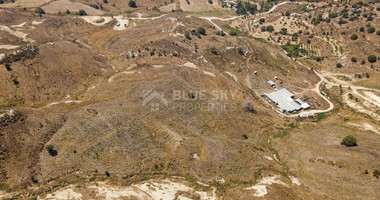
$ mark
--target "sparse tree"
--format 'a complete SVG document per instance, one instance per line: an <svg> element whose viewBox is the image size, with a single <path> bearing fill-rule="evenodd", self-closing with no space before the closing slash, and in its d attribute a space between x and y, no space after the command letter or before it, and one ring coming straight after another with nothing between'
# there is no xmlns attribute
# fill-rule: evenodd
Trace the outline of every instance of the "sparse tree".
<svg viewBox="0 0 380 200"><path fill-rule="evenodd" d="M358 35L356 34L352 34L354 35L351 35L350 39L353 40L357 40L358 39Z"/></svg>
<svg viewBox="0 0 380 200"><path fill-rule="evenodd" d="M136 2L134 0L130 0L128 4L130 6L128 7L136 8L137 6Z"/></svg>
<svg viewBox="0 0 380 200"><path fill-rule="evenodd" d="M78 14L79 16L83 16L87 15L86 11L82 9L80 10L79 10Z"/></svg>
<svg viewBox="0 0 380 200"><path fill-rule="evenodd" d="M218 55L218 53L215 47L211 47L210 49L211 53L215 54L213 55Z"/></svg>
<svg viewBox="0 0 380 200"><path fill-rule="evenodd" d="M345 137L344 138L341 143L341 144L346 146L348 147L357 146L357 142L356 138L352 135L349 135Z"/></svg>
<svg viewBox="0 0 380 200"><path fill-rule="evenodd" d="M239 33L235 30L230 30L229 33L229 35L233 36L237 36L238 34Z"/></svg>
<svg viewBox="0 0 380 200"><path fill-rule="evenodd" d="M287 28L282 28L280 32L282 35L286 35L287 33Z"/></svg>
<svg viewBox="0 0 380 200"><path fill-rule="evenodd" d="M248 101L246 102L244 102L243 105L244 109L248 112L252 112L251 113L255 112L255 110L252 102Z"/></svg>
<svg viewBox="0 0 380 200"><path fill-rule="evenodd" d="M5 67L7 71L12 71L11 65L9 63L5 63Z"/></svg>
<svg viewBox="0 0 380 200"><path fill-rule="evenodd" d="M51 144L50 144L46 146L46 149L51 156L56 156L57 155L57 151L55 150L53 145Z"/></svg>
<svg viewBox="0 0 380 200"><path fill-rule="evenodd" d="M375 28L373 27L369 27L367 31L369 33L374 33L375 32Z"/></svg>
<svg viewBox="0 0 380 200"><path fill-rule="evenodd" d="M375 55L371 54L373 55L369 55L368 57L368 61L371 63L377 62L376 61L377 59Z"/></svg>
<svg viewBox="0 0 380 200"><path fill-rule="evenodd" d="M186 39L191 40L192 38L190 36L189 32L187 31L186 30L185 35Z"/></svg>
<svg viewBox="0 0 380 200"><path fill-rule="evenodd" d="M112 176L111 175L108 171L105 171L105 175L108 177Z"/></svg>
<svg viewBox="0 0 380 200"><path fill-rule="evenodd" d="M380 176L380 169L375 169L373 172L373 176L377 178L379 178Z"/></svg>
<svg viewBox="0 0 380 200"><path fill-rule="evenodd" d="M37 7L36 9L35 7L35 13L38 14L45 14L46 13L41 7Z"/></svg>
<svg viewBox="0 0 380 200"><path fill-rule="evenodd" d="M201 27L198 27L197 32L201 34L202 35L206 35L206 31L205 28Z"/></svg>

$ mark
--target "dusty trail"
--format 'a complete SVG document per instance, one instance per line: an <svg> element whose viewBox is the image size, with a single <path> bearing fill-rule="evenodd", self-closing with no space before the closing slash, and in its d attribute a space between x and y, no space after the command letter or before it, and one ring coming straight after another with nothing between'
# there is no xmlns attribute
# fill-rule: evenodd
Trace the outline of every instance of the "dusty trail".
<svg viewBox="0 0 380 200"><path fill-rule="evenodd" d="M343 95L345 103L350 107L354 109L358 112L369 115L375 119L380 121L380 116L373 112L364 108L356 103L352 101L348 98L348 93L351 93L363 99L370 104L374 105L380 108L380 102L378 101L380 98L371 92L372 93L367 92L370 91L380 92L379 89L368 88L360 86L356 86L346 81L336 79L334 76L339 75L344 76L348 76L345 74L335 74L328 72L319 73L314 70L314 73L321 79L313 90L318 93L324 100L329 103L329 108L325 110L316 110L304 111L299 114L304 114L308 113L313 114L323 113L331 111L334 107L330 100L321 93L320 86L323 82L327 84L325 85L339 87L349 89L350 91ZM310 68L304 65L298 61L295 61L299 64L310 69ZM358 91L363 90L365 95L363 95ZM333 80L333 82L327 79ZM290 115L294 117L296 115ZM340 82L338 83L335 82Z"/></svg>

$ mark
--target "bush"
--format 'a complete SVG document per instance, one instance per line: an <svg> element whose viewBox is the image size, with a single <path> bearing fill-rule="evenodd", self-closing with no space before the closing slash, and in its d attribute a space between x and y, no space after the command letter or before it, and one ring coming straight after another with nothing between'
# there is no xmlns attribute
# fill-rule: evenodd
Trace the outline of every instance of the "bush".
<svg viewBox="0 0 380 200"><path fill-rule="evenodd" d="M128 7L136 8L137 6L136 2L134 0L130 0L128 4L130 6Z"/></svg>
<svg viewBox="0 0 380 200"><path fill-rule="evenodd" d="M252 112L251 113L255 112L254 106L253 106L252 102L246 101L248 102L244 102L243 105L244 109L248 112Z"/></svg>
<svg viewBox="0 0 380 200"><path fill-rule="evenodd" d="M346 146L348 147L357 146L357 142L356 138L352 135L350 135L346 136L342 141L341 144Z"/></svg>
<svg viewBox="0 0 380 200"><path fill-rule="evenodd" d="M379 178L380 176L380 170L379 169L375 169L373 172L373 176L377 178Z"/></svg>
<svg viewBox="0 0 380 200"><path fill-rule="evenodd" d="M12 71L11 65L9 63L5 63L5 67L7 71Z"/></svg>
<svg viewBox="0 0 380 200"><path fill-rule="evenodd" d="M208 0L209 5L210 4L213 4L213 1L212 0Z"/></svg>
<svg viewBox="0 0 380 200"><path fill-rule="evenodd" d="M360 27L360 32L364 32L365 30L365 28L364 27Z"/></svg>
<svg viewBox="0 0 380 200"><path fill-rule="evenodd" d="M186 30L185 35L186 39L191 40L192 38L190 36L189 32L187 31Z"/></svg>
<svg viewBox="0 0 380 200"><path fill-rule="evenodd" d="M108 2L108 0L103 0L103 3L107 4Z"/></svg>
<svg viewBox="0 0 380 200"><path fill-rule="evenodd" d="M262 32L265 32L266 31L266 27L264 26L262 26L261 29Z"/></svg>
<svg viewBox="0 0 380 200"><path fill-rule="evenodd" d="M264 18L260 18L259 23L261 24L265 22L265 19Z"/></svg>
<svg viewBox="0 0 380 200"><path fill-rule="evenodd" d="M79 10L78 14L79 16L83 16L87 15L86 11L81 9L82 10Z"/></svg>
<svg viewBox="0 0 380 200"><path fill-rule="evenodd" d="M336 18L338 15L338 13L330 13L329 16L329 18Z"/></svg>
<svg viewBox="0 0 380 200"><path fill-rule="evenodd" d="M224 31L218 31L217 30L216 35L225 36L225 35Z"/></svg>
<svg viewBox="0 0 380 200"><path fill-rule="evenodd" d="M353 40L357 40L358 39L358 35L356 34L352 34L354 35L351 35L350 39Z"/></svg>
<svg viewBox="0 0 380 200"><path fill-rule="evenodd" d="M271 25L270 25L266 27L266 30L269 32L273 32L274 31L274 27Z"/></svg>
<svg viewBox="0 0 380 200"><path fill-rule="evenodd" d="M111 175L108 171L105 171L105 175L108 177L112 176Z"/></svg>
<svg viewBox="0 0 380 200"><path fill-rule="evenodd" d="M205 28L201 27L198 27L197 32L201 34L202 35L206 35L206 31Z"/></svg>
<svg viewBox="0 0 380 200"><path fill-rule="evenodd" d="M229 35L233 36L237 36L238 34L239 33L235 30L230 30L229 33Z"/></svg>
<svg viewBox="0 0 380 200"><path fill-rule="evenodd" d="M342 68L342 64L341 63L337 63L336 66L336 68Z"/></svg>
<svg viewBox="0 0 380 200"><path fill-rule="evenodd" d="M0 4L4 4L4 0L0 0Z"/></svg>
<svg viewBox="0 0 380 200"><path fill-rule="evenodd" d="M373 27L369 27L367 31L369 33L374 33L375 32L375 28Z"/></svg>
<svg viewBox="0 0 380 200"><path fill-rule="evenodd" d="M211 50L210 48L211 53L215 54L213 55L218 55L218 53L215 47L211 47Z"/></svg>
<svg viewBox="0 0 380 200"><path fill-rule="evenodd" d="M356 57L352 57L351 60L352 62L356 63L357 61Z"/></svg>
<svg viewBox="0 0 380 200"><path fill-rule="evenodd" d="M280 32L282 35L286 35L287 33L287 28L282 28Z"/></svg>
<svg viewBox="0 0 380 200"><path fill-rule="evenodd" d="M375 33L378 35L380 35L380 30L379 30Z"/></svg>
<svg viewBox="0 0 380 200"><path fill-rule="evenodd" d="M35 9L35 13L38 14L45 14L45 12L42 8L38 7Z"/></svg>
<svg viewBox="0 0 380 200"><path fill-rule="evenodd" d="M298 41L298 34L296 33L295 32L292 36L292 41Z"/></svg>
<svg viewBox="0 0 380 200"><path fill-rule="evenodd" d="M369 55L368 57L368 61L371 63L377 62L376 61L377 59L375 55L371 54L373 55Z"/></svg>
<svg viewBox="0 0 380 200"><path fill-rule="evenodd" d="M56 156L57 155L57 151L55 150L53 145L51 144L50 144L46 146L46 149L51 156Z"/></svg>

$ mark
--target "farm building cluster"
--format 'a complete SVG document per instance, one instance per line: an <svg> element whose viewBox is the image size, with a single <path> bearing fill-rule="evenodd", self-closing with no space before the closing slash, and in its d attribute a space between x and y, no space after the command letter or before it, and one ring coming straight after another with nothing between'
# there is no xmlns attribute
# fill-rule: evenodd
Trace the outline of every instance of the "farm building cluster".
<svg viewBox="0 0 380 200"><path fill-rule="evenodd" d="M266 93L264 94L267 99L271 102L275 104L279 107L281 111L287 114L297 112L301 110L305 110L310 108L310 105L300 99L294 99L294 94L287 90L288 89L283 88L270 93ZM268 84L272 86L272 82L268 82Z"/></svg>

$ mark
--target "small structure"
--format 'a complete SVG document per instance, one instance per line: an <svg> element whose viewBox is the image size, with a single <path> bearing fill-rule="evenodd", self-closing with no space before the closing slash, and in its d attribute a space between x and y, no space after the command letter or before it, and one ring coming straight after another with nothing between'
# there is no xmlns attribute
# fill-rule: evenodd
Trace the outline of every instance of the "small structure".
<svg viewBox="0 0 380 200"><path fill-rule="evenodd" d="M268 85L270 85L272 87L276 87L275 83L273 81L269 80L268 82L267 80Z"/></svg>
<svg viewBox="0 0 380 200"><path fill-rule="evenodd" d="M303 110L304 109L309 109L310 107L310 105L309 104L305 102L300 99L296 99L296 102L299 103Z"/></svg>
<svg viewBox="0 0 380 200"><path fill-rule="evenodd" d="M312 113L301 113L299 116L299 118L313 118L314 116L314 114Z"/></svg>
<svg viewBox="0 0 380 200"><path fill-rule="evenodd" d="M287 114L291 113L296 112L302 109L302 108L299 104L294 101L294 94L283 88L274 92L267 94L264 95L269 99L269 100L277 105L281 110L282 111Z"/></svg>

